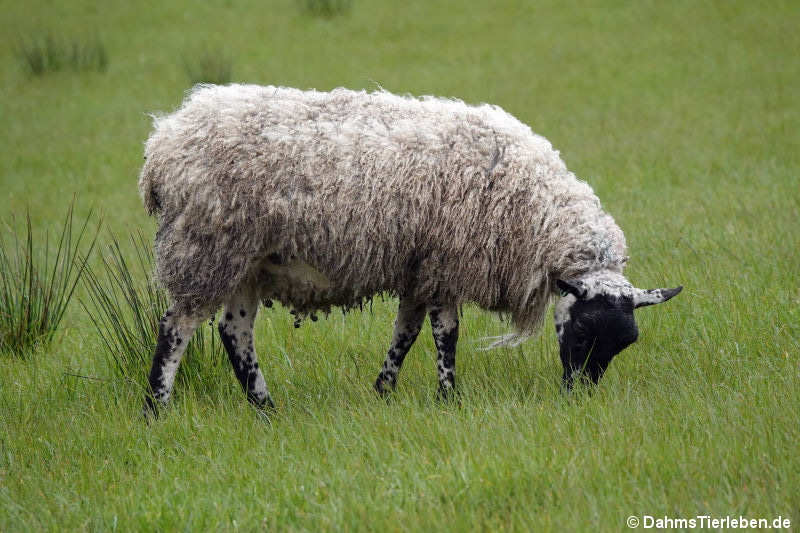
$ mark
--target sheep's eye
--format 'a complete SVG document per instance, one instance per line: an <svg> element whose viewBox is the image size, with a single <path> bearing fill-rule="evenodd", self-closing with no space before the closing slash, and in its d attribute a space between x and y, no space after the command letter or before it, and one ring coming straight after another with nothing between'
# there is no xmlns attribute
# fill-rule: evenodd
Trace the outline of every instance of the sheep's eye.
<svg viewBox="0 0 800 533"><path fill-rule="evenodd" d="M579 321L575 321L573 325L573 332L577 335L582 337L587 335L588 333L588 329L584 323Z"/></svg>

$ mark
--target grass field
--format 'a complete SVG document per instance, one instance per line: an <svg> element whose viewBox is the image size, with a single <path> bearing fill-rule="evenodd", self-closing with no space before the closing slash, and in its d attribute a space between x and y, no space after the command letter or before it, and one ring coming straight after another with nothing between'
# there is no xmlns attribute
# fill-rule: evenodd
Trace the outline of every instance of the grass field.
<svg viewBox="0 0 800 533"><path fill-rule="evenodd" d="M507 324L476 308L465 308L458 359L461 406L436 403L434 349L428 325L406 360L397 391L387 405L370 391L388 344L396 301L376 299L372 308L295 328L286 311L261 309L256 344L278 412L268 420L248 406L231 371L209 362L178 382L172 407L152 426L140 419L142 392L137 381L121 378L80 301L88 302L88 290L81 284L51 345L36 348L24 357L0 353L0 531L80 529L159 530L620 530L629 516L692 517L699 515L800 519L800 141L800 10L796 2L620 2L565 4L561 2L374 2L354 0L332 16L301 1L51 2L3 2L0 20L0 218L20 229L27 208L37 231L56 230L76 193L76 219L94 208L102 213L104 230L90 263L96 269L112 232L126 245L129 232L155 230L140 204L135 184L152 112L174 110L195 76L185 62L209 53L212 69L237 81L328 89L339 86L452 96L500 105L552 141L573 171L591 184L627 235L631 260L626 273L638 287L685 285L684 293L665 305L637 311L641 340L616 358L596 391L562 394L557 345L550 318L541 336L517 348L480 351L480 338L505 332ZM47 36L103 45L107 65L30 73L21 58L20 47Z"/></svg>

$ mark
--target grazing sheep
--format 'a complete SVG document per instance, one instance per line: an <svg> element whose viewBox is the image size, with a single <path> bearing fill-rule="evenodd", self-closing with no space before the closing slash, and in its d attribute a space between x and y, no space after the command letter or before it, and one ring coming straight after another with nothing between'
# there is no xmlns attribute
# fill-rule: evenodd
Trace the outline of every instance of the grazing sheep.
<svg viewBox="0 0 800 533"><path fill-rule="evenodd" d="M157 276L173 302L161 321L150 379L149 407L167 401L184 347L200 322L224 304L219 331L236 374L250 400L261 407L272 403L253 348L253 324L260 301L278 300L302 317L337 306L354 307L378 293L389 293L401 299L392 344L374 387L382 394L394 387L403 359L429 314L438 355L439 392L446 396L453 390L459 304L469 302L509 316L521 337L534 333L557 287L563 294L554 311L567 387L579 372L597 382L612 357L637 338L633 308L666 301L681 289L636 290L622 275L627 253L623 233L601 206L592 189L569 172L548 141L495 105L470 106L454 99L400 97L383 91L369 93L340 89L324 92L247 85L197 86L176 113L155 119L154 131L148 140L138 187L148 212L159 217L155 243Z"/></svg>

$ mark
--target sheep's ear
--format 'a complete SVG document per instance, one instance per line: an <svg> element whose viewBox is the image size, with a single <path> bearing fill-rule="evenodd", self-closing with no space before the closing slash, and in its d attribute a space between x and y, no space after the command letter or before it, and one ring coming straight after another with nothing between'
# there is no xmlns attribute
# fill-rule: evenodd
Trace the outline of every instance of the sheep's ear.
<svg viewBox="0 0 800 533"><path fill-rule="evenodd" d="M564 280L558 279L556 283L562 295L571 294L575 296L576 298L581 299L585 298L587 294L587 289L584 283L579 280Z"/></svg>
<svg viewBox="0 0 800 533"><path fill-rule="evenodd" d="M675 288L662 288L645 290L641 289L636 289L633 298L634 308L637 308L661 303L670 299L679 293L683 289L682 285Z"/></svg>

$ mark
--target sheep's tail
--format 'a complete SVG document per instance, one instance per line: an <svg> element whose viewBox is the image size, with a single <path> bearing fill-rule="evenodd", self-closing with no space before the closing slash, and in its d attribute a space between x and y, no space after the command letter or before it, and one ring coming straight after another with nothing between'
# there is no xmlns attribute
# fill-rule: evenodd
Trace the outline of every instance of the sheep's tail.
<svg viewBox="0 0 800 533"><path fill-rule="evenodd" d="M149 114L153 124L153 130L144 145L144 163L139 175L138 188L144 207L149 215L154 216L161 214L163 207L163 199L159 186L162 182L164 173L167 172L169 158L168 157L170 133L165 128L168 118L158 114Z"/></svg>
<svg viewBox="0 0 800 533"><path fill-rule="evenodd" d="M158 193L157 184L153 171L146 163L141 172L138 184L139 192L146 210L149 215L154 216L160 214L162 209L161 201Z"/></svg>
<svg viewBox="0 0 800 533"><path fill-rule="evenodd" d="M144 164L139 175L138 186L141 199L148 214L152 216L159 215L162 211L162 200L158 186L161 181L161 174L164 172L163 157L160 157L160 152L157 148L159 144L158 138L159 130L159 116L151 115L154 125L154 130L145 144L144 157ZM158 164L160 159L162 164Z"/></svg>

